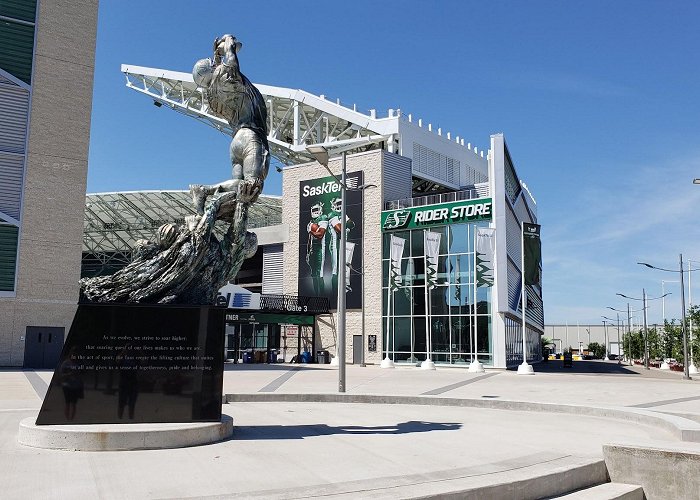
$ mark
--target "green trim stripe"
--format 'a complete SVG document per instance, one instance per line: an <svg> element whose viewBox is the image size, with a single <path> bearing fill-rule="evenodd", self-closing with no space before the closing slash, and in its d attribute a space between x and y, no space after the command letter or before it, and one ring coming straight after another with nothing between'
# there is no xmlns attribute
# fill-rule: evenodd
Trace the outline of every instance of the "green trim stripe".
<svg viewBox="0 0 700 500"><path fill-rule="evenodd" d="M0 225L0 291L14 291L15 281L15 274L17 258L18 229L16 226Z"/></svg>
<svg viewBox="0 0 700 500"><path fill-rule="evenodd" d="M36 16L36 0L0 0L0 16L17 19L28 22L35 22Z"/></svg>
<svg viewBox="0 0 700 500"><path fill-rule="evenodd" d="M267 323L305 325L313 325L315 318L313 315L305 315L283 314L273 313L243 312L235 312L229 309L226 314L226 322L247 323L255 322L258 323Z"/></svg>
<svg viewBox="0 0 700 500"><path fill-rule="evenodd" d="M28 84L31 84L31 76L33 56L34 34L35 27L5 20L0 20L0 67L5 71Z"/></svg>

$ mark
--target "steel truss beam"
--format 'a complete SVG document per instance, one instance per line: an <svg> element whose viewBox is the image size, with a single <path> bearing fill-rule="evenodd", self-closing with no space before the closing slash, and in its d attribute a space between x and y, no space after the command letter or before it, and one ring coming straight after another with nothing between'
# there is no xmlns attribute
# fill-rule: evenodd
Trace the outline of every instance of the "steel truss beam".
<svg viewBox="0 0 700 500"><path fill-rule="evenodd" d="M183 223L186 216L194 213L189 194L184 191L144 191L142 192L129 192L94 194L87 195L86 200L83 240L83 253L85 258L105 264L115 260L129 261L135 241L139 239L154 240L158 228L164 223ZM250 210L249 228L262 227L281 223L281 201L279 197L262 195Z"/></svg>
<svg viewBox="0 0 700 500"><path fill-rule="evenodd" d="M350 109L304 91L256 84L266 100L268 111L269 140L272 155L285 165L298 164L314 160L306 151L307 146L322 145L333 155L344 151L354 153L382 147L382 143L389 141L398 131L398 120L394 117L380 119ZM227 122L209 112L203 90L194 84L191 74L136 66L122 65L122 71L126 77L126 87L148 96L159 106L165 106L196 119L228 135L233 132Z"/></svg>

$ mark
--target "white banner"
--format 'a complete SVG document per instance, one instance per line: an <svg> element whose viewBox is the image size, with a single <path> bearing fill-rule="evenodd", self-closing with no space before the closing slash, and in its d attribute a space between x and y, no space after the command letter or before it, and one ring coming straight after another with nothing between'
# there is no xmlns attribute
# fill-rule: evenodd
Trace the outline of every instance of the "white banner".
<svg viewBox="0 0 700 500"><path fill-rule="evenodd" d="M390 244L390 257L389 282L390 291L398 290L401 285L402 280L401 271L401 260L403 253L405 243L405 239L391 235Z"/></svg>
<svg viewBox="0 0 700 500"><path fill-rule="evenodd" d="M424 243L426 262L426 284L429 290L437 287L437 277L438 259L441 237L441 233L426 231L424 233Z"/></svg>
<svg viewBox="0 0 700 500"><path fill-rule="evenodd" d="M476 283L477 287L491 287L494 283L494 266L495 244L495 229L489 228L477 228L476 237Z"/></svg>
<svg viewBox="0 0 700 500"><path fill-rule="evenodd" d="M355 243L346 241L346 270L345 268L346 274L346 292L351 292L352 290L350 283L350 279L351 265L353 257L355 247Z"/></svg>

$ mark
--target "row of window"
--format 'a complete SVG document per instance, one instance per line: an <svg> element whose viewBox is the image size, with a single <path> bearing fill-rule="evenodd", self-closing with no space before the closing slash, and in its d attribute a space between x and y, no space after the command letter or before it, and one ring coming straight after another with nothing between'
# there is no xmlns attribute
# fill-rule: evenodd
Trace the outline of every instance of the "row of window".
<svg viewBox="0 0 700 500"><path fill-rule="evenodd" d="M474 313L474 290L472 285L467 286L439 286L429 291L429 315L461 315ZM393 292L386 287L383 291L383 316L426 315L426 301L425 286L403 287ZM476 314L491 314L491 288L477 288L476 301ZM391 311L386 311L390 301Z"/></svg>
<svg viewBox="0 0 700 500"><path fill-rule="evenodd" d="M441 234L439 255L445 255L449 254L453 255L473 252L476 228L481 227L489 227L489 221L480 221L472 223L447 225L429 228L428 231ZM394 231L383 234L383 259L389 259L390 239L391 235L404 239L406 242L404 246L403 258L424 256L424 230L409 230L405 231ZM420 259L413 259L417 262Z"/></svg>
<svg viewBox="0 0 700 500"><path fill-rule="evenodd" d="M411 362L415 359L421 361L426 359L426 326L430 329L430 349L432 361L453 363L461 361L468 362L477 354L480 361L490 362L492 354L491 335L491 322L489 316L478 316L475 323L472 316L430 316L426 324L425 316L406 317L384 318L383 325L384 345L384 356L388 352L389 358L395 361L407 361ZM474 326L476 326L476 347L474 343Z"/></svg>

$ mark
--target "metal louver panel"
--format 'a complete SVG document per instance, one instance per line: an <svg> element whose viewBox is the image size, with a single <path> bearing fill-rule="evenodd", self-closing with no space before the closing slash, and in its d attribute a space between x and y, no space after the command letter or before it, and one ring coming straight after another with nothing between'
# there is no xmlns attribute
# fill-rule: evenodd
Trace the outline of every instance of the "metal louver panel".
<svg viewBox="0 0 700 500"><path fill-rule="evenodd" d="M485 183L478 183L474 185L474 189L476 190L478 196L481 197L487 197L490 195L488 182L483 182Z"/></svg>
<svg viewBox="0 0 700 500"><path fill-rule="evenodd" d="M272 245L263 247L263 273L262 294L281 294L284 292L283 287L284 265L283 258L283 245Z"/></svg>
<svg viewBox="0 0 700 500"><path fill-rule="evenodd" d="M6 85L0 85L0 152L6 152L23 154L25 152L29 99L29 92L16 86L11 87Z"/></svg>
<svg viewBox="0 0 700 500"><path fill-rule="evenodd" d="M518 302L520 298L521 276L520 272L514 264L508 260L507 273L508 304L510 310L517 311L519 306Z"/></svg>
<svg viewBox="0 0 700 500"><path fill-rule="evenodd" d="M506 243L507 253L510 258L519 269L521 266L521 260L522 228L521 224L511 210L506 208ZM528 220L525 222L529 222L529 218Z"/></svg>
<svg viewBox="0 0 700 500"><path fill-rule="evenodd" d="M0 86L5 85L16 86L16 85L13 81L9 79L4 77L2 73L0 71Z"/></svg>
<svg viewBox="0 0 700 500"><path fill-rule="evenodd" d="M14 226L0 225L0 291L14 291L15 287L15 275L17 254L18 228Z"/></svg>
<svg viewBox="0 0 700 500"><path fill-rule="evenodd" d="M412 156L413 172L422 173L450 184L455 185L459 185L459 177L460 163L458 160L451 158L418 143L413 143L413 158Z"/></svg>
<svg viewBox="0 0 700 500"><path fill-rule="evenodd" d="M24 156L4 154L0 151L0 212L7 214L17 220L20 220L20 208L23 185Z"/></svg>
<svg viewBox="0 0 700 500"><path fill-rule="evenodd" d="M0 39L2 42L0 45L0 68L1 68L26 83L31 83L31 76L33 57L34 35L34 26L3 20L0 24Z"/></svg>
<svg viewBox="0 0 700 500"><path fill-rule="evenodd" d="M2 0L0 3L0 16L17 19L28 22L35 22L36 10L36 0Z"/></svg>
<svg viewBox="0 0 700 500"><path fill-rule="evenodd" d="M382 181L383 193L383 202L409 198L412 196L412 184L411 180L412 166L411 159L393 153L383 152L383 177Z"/></svg>

